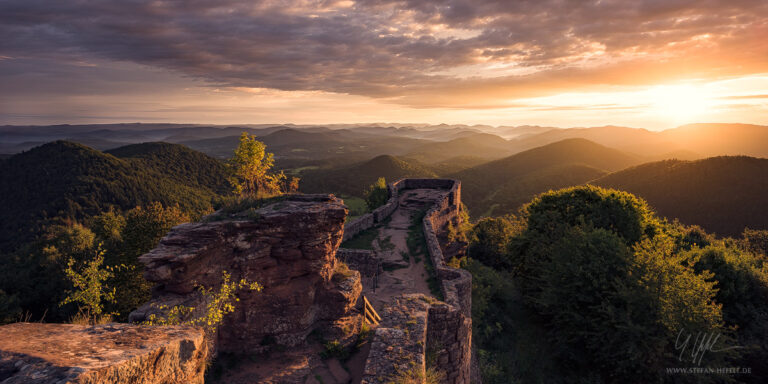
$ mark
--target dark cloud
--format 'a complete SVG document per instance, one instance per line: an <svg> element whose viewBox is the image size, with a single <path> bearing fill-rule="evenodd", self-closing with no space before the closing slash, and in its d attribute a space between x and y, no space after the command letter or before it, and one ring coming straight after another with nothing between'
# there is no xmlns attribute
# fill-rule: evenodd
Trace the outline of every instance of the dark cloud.
<svg viewBox="0 0 768 384"><path fill-rule="evenodd" d="M317 90L389 98L399 103L453 106L457 101L445 95L464 91L479 98L506 95L513 97L579 86L615 85L672 78L768 72L768 3L764 0L515 0L362 0L358 1L286 0L261 1L245 0L119 0L3 0L0 9L0 56L68 62L91 59L124 61L172 70L217 86L260 87L288 90ZM491 79L472 77L472 67L494 64L510 68ZM415 95L436 101L416 101Z"/></svg>

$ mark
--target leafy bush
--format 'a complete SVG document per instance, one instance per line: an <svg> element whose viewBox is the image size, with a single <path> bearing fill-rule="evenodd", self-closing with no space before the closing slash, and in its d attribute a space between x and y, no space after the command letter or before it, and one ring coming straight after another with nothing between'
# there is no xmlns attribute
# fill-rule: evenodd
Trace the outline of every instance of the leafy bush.
<svg viewBox="0 0 768 384"><path fill-rule="evenodd" d="M546 382L659 382L673 379L663 369L696 364L690 359L680 361L675 339L681 335L717 335L716 353L707 353L707 366L750 366L756 371L763 351L748 352L745 360L729 346L742 345L754 347L767 339L764 325L750 326L746 324L765 324L768 280L762 257L745 256L740 242L717 240L699 228L667 223L657 218L643 201L627 193L586 186L545 193L526 206L519 222L512 217L480 220L473 228L469 254L472 258L464 265L473 275L473 326L486 381L496 383L516 380ZM715 382L726 379L722 375L675 376L676 381ZM527 348L526 334L542 334L547 342L541 347L541 337L536 342L537 348ZM531 366L539 367L551 373L532 373ZM569 368L555 374L558 366ZM541 356L541 350L549 351L547 356ZM494 267L483 266L483 260Z"/></svg>
<svg viewBox="0 0 768 384"><path fill-rule="evenodd" d="M255 282L250 282L245 279L235 282L231 281L231 275L226 271L222 271L222 284L217 291L201 286L198 287L199 291L204 298L207 305L200 315L196 315L198 308L180 305L175 307L157 306L158 309L167 311L165 316L159 316L155 314L150 315L144 324L149 325L184 325L201 326L212 331L223 321L224 316L235 311L236 302L240 299L235 295L239 290L246 289L254 291L261 291L262 286Z"/></svg>
<svg viewBox="0 0 768 384"><path fill-rule="evenodd" d="M75 289L69 292L68 296L59 305L65 305L71 303L79 303L78 311L81 319L91 324L102 323L109 320L112 314L103 314L103 308L105 303L113 303L115 300L115 289L107 286L105 282L114 277L113 269L109 267L103 268L104 260L104 252L99 245L95 252L94 258L87 261L83 267L79 270L75 270L75 260L70 258L64 272L74 287Z"/></svg>
<svg viewBox="0 0 768 384"><path fill-rule="evenodd" d="M372 211L386 203L389 197L389 194L385 178L379 177L377 181L368 187L364 193L366 203L370 211Z"/></svg>

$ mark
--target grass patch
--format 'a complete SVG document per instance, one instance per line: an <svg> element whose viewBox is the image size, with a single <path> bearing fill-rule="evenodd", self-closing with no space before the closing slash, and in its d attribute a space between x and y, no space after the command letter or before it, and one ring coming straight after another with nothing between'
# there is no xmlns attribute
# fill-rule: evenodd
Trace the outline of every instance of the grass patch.
<svg viewBox="0 0 768 384"><path fill-rule="evenodd" d="M288 195L278 195L280 196L258 197L226 197L214 203L217 212L205 218L205 222L219 221L227 219L248 219L256 221L260 218L257 210L265 206L275 203L280 203L287 199ZM274 209L281 209L284 205L276 204Z"/></svg>
<svg viewBox="0 0 768 384"><path fill-rule="evenodd" d="M382 266L382 268L384 271L391 272L396 270L408 268L405 266L400 266L387 264L387 265Z"/></svg>
<svg viewBox="0 0 768 384"><path fill-rule="evenodd" d="M346 196L342 195L341 197L344 201L345 205L349 208L349 213L346 219L346 222L350 222L356 219L369 212L367 205L364 199L359 197L350 196Z"/></svg>
<svg viewBox="0 0 768 384"><path fill-rule="evenodd" d="M411 223L409 226L406 242L409 254L414 257L414 258L417 263L421 261L426 252L426 239L423 231L422 222L426 212L425 211L421 211L411 216Z"/></svg>
<svg viewBox="0 0 768 384"><path fill-rule="evenodd" d="M391 242L391 236L387 236L386 238L377 240L378 245L381 250L386 251L390 251L394 249L395 249L395 245Z"/></svg>
<svg viewBox="0 0 768 384"><path fill-rule="evenodd" d="M353 275L353 271L349 268L347 264L340 260L337 260L334 273L333 280L342 280L348 278Z"/></svg>
<svg viewBox="0 0 768 384"><path fill-rule="evenodd" d="M343 242L341 245L342 248L352 249L356 249L373 250L373 242L378 235L378 227L373 227L359 233L355 236Z"/></svg>
<svg viewBox="0 0 768 384"><path fill-rule="evenodd" d="M324 344L324 350L320 352L320 357L325 360L325 359L336 358L342 361L344 361L348 359L350 355L350 351L344 347L338 340L332 340L334 341L329 341Z"/></svg>
<svg viewBox="0 0 768 384"><path fill-rule="evenodd" d="M406 242L409 252L414 258L415 262L421 262L423 257L426 259L424 265L428 275L427 282L429 288L432 295L443 301L442 291L431 258L427 253L427 245L422 222L427 211L421 211L411 216L411 223L408 230L408 234Z"/></svg>

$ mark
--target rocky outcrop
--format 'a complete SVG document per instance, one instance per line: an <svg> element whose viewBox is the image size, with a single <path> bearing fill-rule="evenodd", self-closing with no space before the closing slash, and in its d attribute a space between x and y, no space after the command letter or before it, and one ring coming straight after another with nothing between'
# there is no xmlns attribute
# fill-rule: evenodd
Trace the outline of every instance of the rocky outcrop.
<svg viewBox="0 0 768 384"><path fill-rule="evenodd" d="M124 324L112 324L96 326L85 326L66 324L16 323L0 327L0 382L7 384L23 383L27 384L74 383L90 384L103 383L135 383L139 384L162 383L166 384L203 383L206 362L208 351L203 332L199 329L188 327L143 327Z"/></svg>
<svg viewBox="0 0 768 384"><path fill-rule="evenodd" d="M308 334L316 329L323 329L323 334L340 336L356 332L360 318L355 306L362 289L357 271L337 271L335 254L343 234L343 225L347 210L341 201L330 195L297 195L248 213L247 218L213 216L199 223L183 224L172 229L156 248L139 258L146 266L145 278L157 284L152 301L131 314L131 321L140 321L157 312L159 306L185 305L202 308L206 306L195 287L199 285L215 289L220 286L223 271L230 273L234 282L243 279L257 282L265 288L260 292L244 290L238 293L239 300L235 312L226 317L215 338L217 351L237 353L260 353L275 345L295 346L304 342Z"/></svg>

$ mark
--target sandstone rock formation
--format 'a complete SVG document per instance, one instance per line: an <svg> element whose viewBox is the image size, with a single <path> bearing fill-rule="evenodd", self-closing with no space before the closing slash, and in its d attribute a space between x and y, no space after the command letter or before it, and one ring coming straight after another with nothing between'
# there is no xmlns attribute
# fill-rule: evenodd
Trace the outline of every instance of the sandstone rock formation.
<svg viewBox="0 0 768 384"><path fill-rule="evenodd" d="M145 278L157 284L151 302L131 314L130 321L140 321L159 311L158 305L184 305L202 308L206 306L195 289L196 285L215 288L221 285L222 270L231 273L233 281L244 279L257 282L265 288L260 292L240 291L236 311L226 317L216 336L217 351L237 353L260 353L274 345L295 346L303 343L310 332L322 327L324 334L341 337L356 332L360 325L358 310L354 308L361 291L360 277L357 271L336 272L335 253L343 235L343 225L347 210L341 201L330 195L297 195L256 210L245 217L211 217L199 223L182 224L172 229L156 248L139 258L146 266Z"/></svg>
<svg viewBox="0 0 768 384"><path fill-rule="evenodd" d="M7 384L37 384L70 383L92 384L129 383L145 384L154 383L178 384L187 383L203 383L206 360L208 352L203 333L200 329L188 327L142 327L125 324L114 324L95 326L86 326L66 324L16 323L0 327L0 382Z"/></svg>

